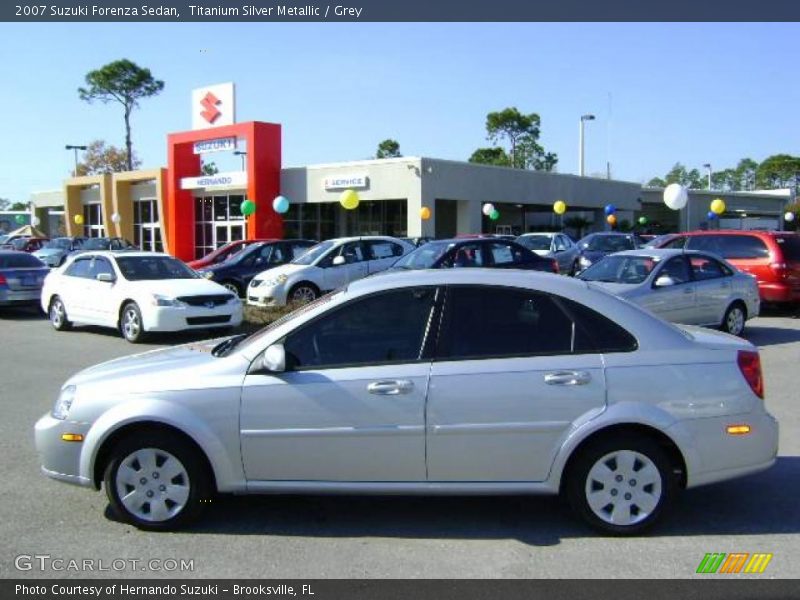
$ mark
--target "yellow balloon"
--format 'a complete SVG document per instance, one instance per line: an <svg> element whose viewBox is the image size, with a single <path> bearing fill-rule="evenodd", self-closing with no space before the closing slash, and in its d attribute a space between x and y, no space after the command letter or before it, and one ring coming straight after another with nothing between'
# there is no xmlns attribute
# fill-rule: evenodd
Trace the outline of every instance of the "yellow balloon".
<svg viewBox="0 0 800 600"><path fill-rule="evenodd" d="M428 220L431 216L431 211L429 207L422 207L420 211L420 216L422 220Z"/></svg>
<svg viewBox="0 0 800 600"><path fill-rule="evenodd" d="M606 219L608 224L612 226L613 226L617 223L617 219L615 215L611 214L612 215L608 215Z"/></svg>
<svg viewBox="0 0 800 600"><path fill-rule="evenodd" d="M726 204L722 199L718 198L711 201L710 208L712 212L718 215L723 214L726 210Z"/></svg>
<svg viewBox="0 0 800 600"><path fill-rule="evenodd" d="M553 211L557 214L561 215L565 213L567 209L567 206L565 202L561 200L559 200L553 203Z"/></svg>
<svg viewBox="0 0 800 600"><path fill-rule="evenodd" d="M74 223L78 225L82 225L84 223L84 219L82 215L80 214L76 214L73 219Z"/></svg>
<svg viewBox="0 0 800 600"><path fill-rule="evenodd" d="M347 210L352 210L358 207L360 200L358 194L353 189L348 189L341 193L340 202L341 206Z"/></svg>

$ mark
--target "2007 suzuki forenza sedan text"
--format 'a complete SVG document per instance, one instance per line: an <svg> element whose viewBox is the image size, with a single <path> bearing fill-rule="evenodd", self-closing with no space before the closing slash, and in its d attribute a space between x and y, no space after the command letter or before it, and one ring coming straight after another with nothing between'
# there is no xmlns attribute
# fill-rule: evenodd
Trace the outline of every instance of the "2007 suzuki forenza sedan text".
<svg viewBox="0 0 800 600"><path fill-rule="evenodd" d="M46 475L99 490L102 484L117 516L148 530L175 528L197 515L209 495L282 492L564 494L579 515L602 531L621 534L639 532L655 522L679 490L761 471L775 462L779 427L764 407L762 374L757 350L748 342L716 331L671 325L589 283L547 274L469 269L389 273L352 283L346 289L321 298L255 334L159 350L111 361L85 370L66 382L52 411L36 424L36 442Z"/></svg>

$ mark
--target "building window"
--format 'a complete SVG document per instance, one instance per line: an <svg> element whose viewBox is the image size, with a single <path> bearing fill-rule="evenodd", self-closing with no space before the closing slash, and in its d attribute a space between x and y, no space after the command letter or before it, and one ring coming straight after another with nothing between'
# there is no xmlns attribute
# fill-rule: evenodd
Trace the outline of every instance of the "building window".
<svg viewBox="0 0 800 600"><path fill-rule="evenodd" d="M97 238L106 236L105 230L102 221L102 209L100 203L91 203L83 205L84 232L84 236Z"/></svg>
<svg viewBox="0 0 800 600"><path fill-rule="evenodd" d="M153 198L139 200L134 202L134 244L143 250L161 252L163 251L163 245L160 226L157 200Z"/></svg>
<svg viewBox="0 0 800 600"><path fill-rule="evenodd" d="M245 219L241 212L241 205L245 198L244 195L238 194L195 197L195 257L200 258L228 242L246 239L246 224Z"/></svg>

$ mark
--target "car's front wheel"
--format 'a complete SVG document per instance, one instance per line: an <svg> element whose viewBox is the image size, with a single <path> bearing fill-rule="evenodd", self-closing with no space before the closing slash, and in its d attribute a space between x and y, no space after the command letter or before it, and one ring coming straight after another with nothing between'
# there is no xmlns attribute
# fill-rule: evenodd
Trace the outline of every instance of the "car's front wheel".
<svg viewBox="0 0 800 600"><path fill-rule="evenodd" d="M54 296L51 300L49 310L49 318L52 325L55 330L60 331L68 330L71 326L71 323L67 317L66 309L63 302L59 296Z"/></svg>
<svg viewBox="0 0 800 600"><path fill-rule="evenodd" d="M622 435L603 439L583 449L566 476L565 489L567 497L574 510L592 526L604 532L619 535L636 534L653 525L674 497L678 486L677 478L673 474L670 461L666 452L652 439L637 435Z"/></svg>
<svg viewBox="0 0 800 600"><path fill-rule="evenodd" d="M720 328L727 333L737 336L740 336L744 331L746 319L746 310L740 302L734 302L726 311Z"/></svg>
<svg viewBox="0 0 800 600"><path fill-rule="evenodd" d="M104 485L112 510L117 517L142 529L164 530L177 528L187 523L199 515L211 493L210 478L204 463L193 446L182 438L156 433L145 433L125 438L114 449L104 472Z"/></svg>
<svg viewBox="0 0 800 600"><path fill-rule="evenodd" d="M138 343L144 340L145 334L141 312L137 304L132 301L124 306L121 314L120 323L120 329L123 336L128 342L134 343Z"/></svg>
<svg viewBox="0 0 800 600"><path fill-rule="evenodd" d="M310 302L316 299L320 295L320 291L315 285L308 282L301 282L292 287L289 293L288 298L289 303L298 304L302 304Z"/></svg>

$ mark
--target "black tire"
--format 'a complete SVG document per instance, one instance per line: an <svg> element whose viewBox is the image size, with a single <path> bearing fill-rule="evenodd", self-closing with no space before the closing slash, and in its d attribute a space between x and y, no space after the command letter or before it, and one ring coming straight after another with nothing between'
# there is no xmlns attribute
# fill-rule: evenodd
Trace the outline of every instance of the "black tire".
<svg viewBox="0 0 800 600"><path fill-rule="evenodd" d="M676 495L679 485L667 452L653 440L642 435L624 434L614 437L603 438L581 450L565 475L564 490L568 500L574 511L592 527L607 534L618 535L635 535L654 525L667 509ZM603 481L602 477L608 477L608 481ZM614 509L620 509L615 516Z"/></svg>
<svg viewBox="0 0 800 600"><path fill-rule="evenodd" d="M211 479L206 464L194 446L185 440L168 433L147 432L124 438L112 451L104 472L104 486L113 514L119 519L144 530L170 530L182 527L198 517L212 496ZM152 470L145 471L140 458L154 458Z"/></svg>
<svg viewBox="0 0 800 600"><path fill-rule="evenodd" d="M123 308L120 314L120 320L119 325L121 333L126 340L131 343L141 343L146 337L146 333L144 329L143 322L140 309L135 302L128 302Z"/></svg>
<svg viewBox="0 0 800 600"><path fill-rule="evenodd" d="M59 296L55 295L51 299L48 312L48 316L53 327L57 331L65 331L70 329L72 325L67 316L66 309L62 301Z"/></svg>
<svg viewBox="0 0 800 600"><path fill-rule="evenodd" d="M227 289L235 294L240 298L243 297L242 289L237 282L230 280L226 280L219 283Z"/></svg>
<svg viewBox="0 0 800 600"><path fill-rule="evenodd" d="M296 284L291 288L286 299L288 304L300 304L310 302L314 300L320 296L320 289L313 283L304 281Z"/></svg>
<svg viewBox="0 0 800 600"><path fill-rule="evenodd" d="M747 317L747 312L746 308L742 302L736 301L731 304L726 311L720 326L721 330L732 335L739 336L743 334Z"/></svg>
<svg viewBox="0 0 800 600"><path fill-rule="evenodd" d="M572 277L576 276L579 271L579 265L578 261L574 261L572 265L571 269L568 275Z"/></svg>

